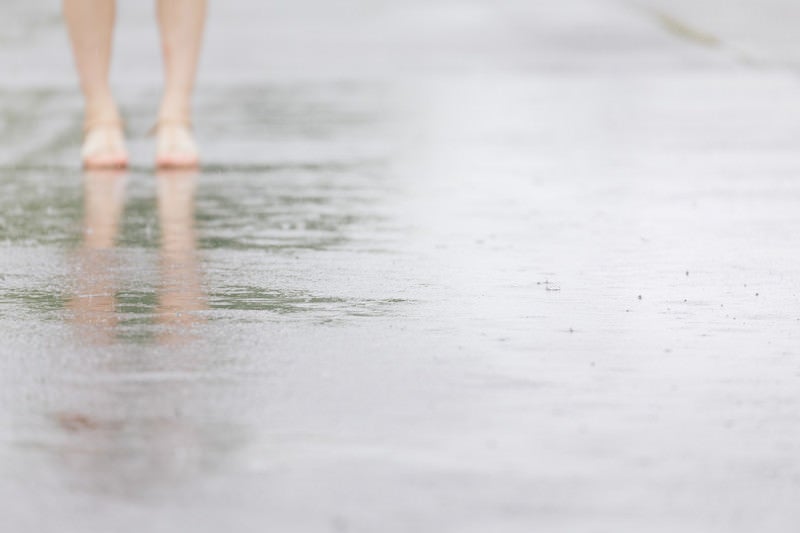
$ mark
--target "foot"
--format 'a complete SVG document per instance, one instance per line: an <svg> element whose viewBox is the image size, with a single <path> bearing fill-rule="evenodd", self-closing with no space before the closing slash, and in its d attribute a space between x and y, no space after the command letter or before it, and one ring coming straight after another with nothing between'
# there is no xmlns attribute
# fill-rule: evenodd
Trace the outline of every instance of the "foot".
<svg viewBox="0 0 800 533"><path fill-rule="evenodd" d="M92 169L111 168L125 168L128 163L128 154L125 147L124 136L121 124L117 121L90 123L86 126L83 146L81 152L83 167Z"/></svg>
<svg viewBox="0 0 800 533"><path fill-rule="evenodd" d="M198 149L188 121L162 120L156 126L157 136L156 167L161 168L192 168L199 166L199 158Z"/></svg>

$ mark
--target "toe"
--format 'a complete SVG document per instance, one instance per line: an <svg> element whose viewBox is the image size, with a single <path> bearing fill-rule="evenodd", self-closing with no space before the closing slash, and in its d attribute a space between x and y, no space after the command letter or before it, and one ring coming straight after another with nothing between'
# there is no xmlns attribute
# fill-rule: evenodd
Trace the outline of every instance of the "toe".
<svg viewBox="0 0 800 533"><path fill-rule="evenodd" d="M159 135L156 159L156 165L160 168L184 168L197 167L199 163L198 150L192 134L188 128L181 126L173 126L171 125L159 130Z"/></svg>
<svg viewBox="0 0 800 533"><path fill-rule="evenodd" d="M160 154L157 159L157 166L161 168L181 168L194 167L198 166L199 162L197 155L189 153L171 153L169 154Z"/></svg>
<svg viewBox="0 0 800 533"><path fill-rule="evenodd" d="M84 167L89 168L123 168L127 166L128 162L127 156L123 154L92 154L94 155L89 155L83 158Z"/></svg>

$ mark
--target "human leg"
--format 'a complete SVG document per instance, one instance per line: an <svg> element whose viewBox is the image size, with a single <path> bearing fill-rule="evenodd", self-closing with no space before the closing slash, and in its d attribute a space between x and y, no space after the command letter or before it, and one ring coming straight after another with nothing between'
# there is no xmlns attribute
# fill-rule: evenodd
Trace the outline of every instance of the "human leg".
<svg viewBox="0 0 800 533"><path fill-rule="evenodd" d="M207 0L157 0L157 10L161 36L165 75L165 86L158 117L157 162L158 166L195 166L198 162L198 152L191 129L191 101L199 58L207 7Z"/></svg>
<svg viewBox="0 0 800 533"><path fill-rule="evenodd" d="M90 167L123 166L127 164L127 155L119 112L111 92L109 81L113 28L115 16L115 0L63 0L63 10L74 55L76 67L85 101L85 119L84 123L85 137L82 153L84 165Z"/></svg>

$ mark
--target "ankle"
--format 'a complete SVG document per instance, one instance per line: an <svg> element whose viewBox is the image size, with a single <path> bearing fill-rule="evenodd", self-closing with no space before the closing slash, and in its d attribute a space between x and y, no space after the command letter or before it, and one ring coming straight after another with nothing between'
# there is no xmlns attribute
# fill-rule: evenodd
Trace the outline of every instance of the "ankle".
<svg viewBox="0 0 800 533"><path fill-rule="evenodd" d="M85 94L85 99L84 114L87 119L96 119L119 118L119 110L116 102L109 90L97 91L91 94Z"/></svg>
<svg viewBox="0 0 800 533"><path fill-rule="evenodd" d="M98 127L116 127L121 129L122 125L122 120L118 111L105 109L103 110L87 110L84 116L84 129L86 130Z"/></svg>
<svg viewBox="0 0 800 533"><path fill-rule="evenodd" d="M158 117L158 122L183 123L190 124L192 113L191 108L187 103L181 102L176 103L164 100L159 108Z"/></svg>

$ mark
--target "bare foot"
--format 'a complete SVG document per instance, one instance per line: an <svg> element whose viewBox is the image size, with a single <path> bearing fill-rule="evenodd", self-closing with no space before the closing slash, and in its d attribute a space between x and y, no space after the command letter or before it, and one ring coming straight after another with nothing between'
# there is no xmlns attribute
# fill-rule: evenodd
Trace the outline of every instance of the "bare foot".
<svg viewBox="0 0 800 533"><path fill-rule="evenodd" d="M199 166L199 158L198 149L188 121L177 121L161 120L157 126L157 137L156 166L160 168L193 168Z"/></svg>
<svg viewBox="0 0 800 533"><path fill-rule="evenodd" d="M81 155L84 167L92 169L111 168L125 168L128 163L128 154L125 147L124 136L121 125L118 121L90 123L85 129L85 135Z"/></svg>

